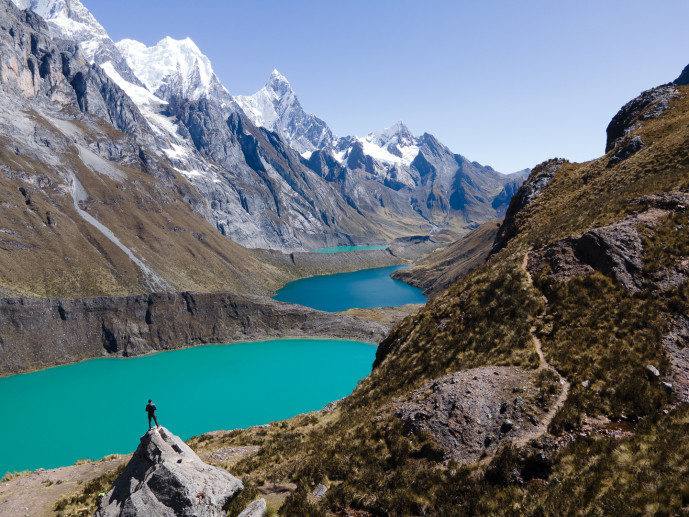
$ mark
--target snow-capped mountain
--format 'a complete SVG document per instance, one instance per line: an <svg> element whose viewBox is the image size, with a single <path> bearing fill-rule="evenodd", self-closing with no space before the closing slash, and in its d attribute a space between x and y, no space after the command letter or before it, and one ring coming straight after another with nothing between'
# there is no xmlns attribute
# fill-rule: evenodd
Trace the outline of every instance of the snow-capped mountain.
<svg viewBox="0 0 689 517"><path fill-rule="evenodd" d="M136 76L130 69L103 27L79 0L12 0L15 5L21 9L30 9L43 18L47 22L51 36L77 42L86 58L92 63L102 64L110 61L114 69L130 83L140 85Z"/></svg>
<svg viewBox="0 0 689 517"><path fill-rule="evenodd" d="M300 153L307 157L316 149L324 149L332 147L334 143L334 136L326 123L314 115L305 113L288 80L275 69L263 89L250 96L236 96L235 100L255 125L277 132L284 136L291 146Z"/></svg>
<svg viewBox="0 0 689 517"><path fill-rule="evenodd" d="M336 138L323 120L305 113L288 80L275 69L264 88L252 96L233 98L215 75L210 61L190 39L176 40L167 37L151 47L129 39L114 45L103 28L77 0L12 0L48 17L52 35L77 42L86 56L96 65L89 73L114 82L135 106L117 127L146 145L158 156L143 155L145 168L159 162L173 176L171 168L184 177L205 202L194 207L225 235L245 246L284 249L297 249L366 242L446 229L462 232L503 214L518 178L508 177L452 152L428 133L416 138L402 122L363 137Z"/></svg>
<svg viewBox="0 0 689 517"><path fill-rule="evenodd" d="M134 73L149 91L161 99L168 101L174 98L188 100L195 100L209 96L216 96L220 102L231 103L231 97L213 71L210 61L189 37L180 41L166 36L154 46L148 47L144 44L127 38L115 44Z"/></svg>

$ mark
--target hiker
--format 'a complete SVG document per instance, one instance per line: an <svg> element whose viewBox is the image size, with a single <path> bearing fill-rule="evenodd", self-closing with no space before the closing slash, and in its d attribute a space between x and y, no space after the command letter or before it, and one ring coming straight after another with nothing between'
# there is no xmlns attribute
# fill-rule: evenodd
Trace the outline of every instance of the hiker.
<svg viewBox="0 0 689 517"><path fill-rule="evenodd" d="M149 431L151 428L151 420L152 418L155 422L156 427L160 427L159 426L155 412L157 408L155 404L154 403L153 404L151 399L148 400L148 405L146 406L146 410L148 414L148 419Z"/></svg>

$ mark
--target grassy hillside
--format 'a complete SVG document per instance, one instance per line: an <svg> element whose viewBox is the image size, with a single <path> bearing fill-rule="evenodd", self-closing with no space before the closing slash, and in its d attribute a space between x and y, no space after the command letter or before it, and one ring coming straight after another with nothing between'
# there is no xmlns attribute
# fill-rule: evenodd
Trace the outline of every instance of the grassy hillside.
<svg viewBox="0 0 689 517"><path fill-rule="evenodd" d="M425 289L425 296L433 297L443 292L460 278L483 264L489 255L494 241L503 219L494 220L480 226L446 247L437 250L430 255L417 262L412 268L395 272L393 277L415 286Z"/></svg>

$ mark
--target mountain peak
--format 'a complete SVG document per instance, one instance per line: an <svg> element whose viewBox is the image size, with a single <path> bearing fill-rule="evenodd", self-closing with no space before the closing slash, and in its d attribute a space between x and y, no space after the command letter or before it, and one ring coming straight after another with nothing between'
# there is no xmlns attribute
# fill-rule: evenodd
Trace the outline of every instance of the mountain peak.
<svg viewBox="0 0 689 517"><path fill-rule="evenodd" d="M283 135L291 146L301 154L310 153L317 149L332 147L334 139L331 131L325 122L304 111L288 80L275 68L264 87L254 94L249 96L236 96L235 100L255 125L279 132Z"/></svg>
<svg viewBox="0 0 689 517"><path fill-rule="evenodd" d="M274 69L271 74L264 88L269 91L274 92L278 98L281 98L293 91L290 84L286 77L281 74L277 69Z"/></svg>
<svg viewBox="0 0 689 517"><path fill-rule="evenodd" d="M49 24L51 35L66 39L73 40L81 43L89 41L98 41L108 37L105 30L79 0L11 0L18 8L31 10L43 18ZM96 45L82 45L82 49L88 60L93 61Z"/></svg>
<svg viewBox="0 0 689 517"><path fill-rule="evenodd" d="M386 147L392 144L400 146L410 146L415 144L415 139L413 135L406 125L402 120L398 120L397 122L385 129L373 132L366 136L366 140L375 144L381 147Z"/></svg>
<svg viewBox="0 0 689 517"><path fill-rule="evenodd" d="M282 75L277 69L273 69L273 70L270 76L270 80L276 80L286 82L288 82L285 76Z"/></svg>
<svg viewBox="0 0 689 517"><path fill-rule="evenodd" d="M134 40L124 39L116 44L118 48L136 75L153 94L161 88L169 91L165 93L178 95L186 99L195 100L208 93L214 74L209 58L203 54L194 41L187 37L180 40L167 36L159 41L156 45L149 47L142 43Z"/></svg>

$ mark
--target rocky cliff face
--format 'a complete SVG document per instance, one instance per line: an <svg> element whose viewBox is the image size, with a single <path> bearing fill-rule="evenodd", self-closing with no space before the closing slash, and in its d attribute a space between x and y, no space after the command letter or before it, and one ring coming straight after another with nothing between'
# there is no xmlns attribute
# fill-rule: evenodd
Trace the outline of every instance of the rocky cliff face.
<svg viewBox="0 0 689 517"><path fill-rule="evenodd" d="M242 482L223 469L205 464L182 440L163 427L154 427L141 438L141 442L123 473L119 476L108 493L102 499L95 516L100 517L172 516L187 517L223 517L227 515L227 509L232 500L243 488Z"/></svg>
<svg viewBox="0 0 689 517"><path fill-rule="evenodd" d="M124 297L108 297L73 299L0 299L0 376L105 356L128 357L200 344L225 343L243 340L285 337L313 337L355 339L378 343L389 329L385 326L368 320L319 311L262 297L229 293L195 293L183 292Z"/></svg>

